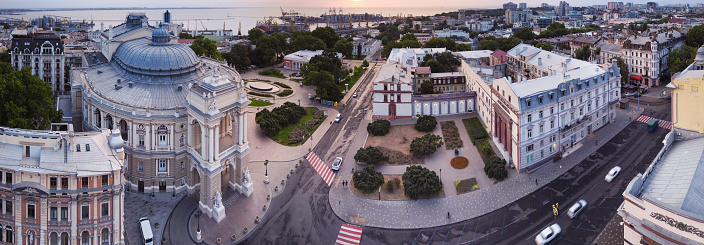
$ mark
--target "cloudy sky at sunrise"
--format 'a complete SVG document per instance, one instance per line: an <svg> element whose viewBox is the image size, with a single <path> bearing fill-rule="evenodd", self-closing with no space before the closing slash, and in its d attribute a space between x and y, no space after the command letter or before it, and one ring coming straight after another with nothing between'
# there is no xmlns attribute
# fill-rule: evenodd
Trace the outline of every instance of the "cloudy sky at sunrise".
<svg viewBox="0 0 704 245"><path fill-rule="evenodd" d="M102 8L145 7L149 8L178 7L279 7L290 8L303 7L308 8L333 7L356 8L424 7L428 6L437 7L484 8L499 7L507 1L465 0L447 0L439 1L417 0L274 0L253 1L249 0L137 0L106 1L84 0L66 0L60 1L38 0L0 0L0 8ZM556 5L560 0L526 0L517 2L526 2L530 8L545 3ZM598 4L605 4L610 0L580 1L566 1L574 6L578 6ZM683 3L696 3L696 0L655 0L658 4ZM640 1L622 1L624 2L643 3L654 0L638 0Z"/></svg>

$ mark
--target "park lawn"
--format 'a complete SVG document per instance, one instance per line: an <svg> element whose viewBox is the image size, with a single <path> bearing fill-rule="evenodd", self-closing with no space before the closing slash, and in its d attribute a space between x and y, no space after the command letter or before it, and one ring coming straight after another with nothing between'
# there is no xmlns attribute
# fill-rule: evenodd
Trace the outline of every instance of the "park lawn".
<svg viewBox="0 0 704 245"><path fill-rule="evenodd" d="M351 90L356 83L366 71L367 70L362 70L362 71L352 75L350 81L348 88ZM345 85L344 83L340 85L340 91L343 92L345 91Z"/></svg>
<svg viewBox="0 0 704 245"><path fill-rule="evenodd" d="M270 138L280 144L288 146L295 146L303 144L309 139L312 134L325 120L328 116L324 116L320 121L307 135L306 141L304 141L299 144L288 144L289 140L289 136L293 130L299 126L304 124L313 118L313 107L306 107L308 113L302 117L299 121L294 124L288 125L280 130L275 136Z"/></svg>
<svg viewBox="0 0 704 245"><path fill-rule="evenodd" d="M264 70L259 72L258 74L263 76L267 76L272 77L286 79L287 77L281 73L281 71L277 69L272 68L270 69Z"/></svg>
<svg viewBox="0 0 704 245"><path fill-rule="evenodd" d="M262 107L272 105L273 103L265 101L254 99L250 99L251 103L250 102L249 106L258 107Z"/></svg>
<svg viewBox="0 0 704 245"><path fill-rule="evenodd" d="M296 78L291 78L290 80L297 82L302 82L303 80L304 79Z"/></svg>
<svg viewBox="0 0 704 245"><path fill-rule="evenodd" d="M489 162L491 156L487 156L480 148L483 144L489 140L488 134L481 123L478 118L474 117L475 118L462 119L464 125L467 132L470 137L470 140L473 141L474 145L477 149L482 159L485 164ZM475 129L482 131L488 136L483 138L478 139L474 139L472 132Z"/></svg>

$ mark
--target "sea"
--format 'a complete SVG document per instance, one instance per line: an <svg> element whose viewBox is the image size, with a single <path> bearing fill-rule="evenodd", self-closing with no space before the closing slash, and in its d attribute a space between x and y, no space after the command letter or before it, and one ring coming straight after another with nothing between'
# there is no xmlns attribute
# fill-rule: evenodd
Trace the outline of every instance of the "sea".
<svg viewBox="0 0 704 245"><path fill-rule="evenodd" d="M10 18L28 20L44 16L57 16L69 18L73 21L91 21L95 24L94 29L107 29L110 25L114 26L124 23L126 16L131 12L145 13L149 19L150 24L154 25L163 20L163 13L168 10L171 14L173 23L179 24L183 23L184 29L191 30L197 29L202 30L230 29L236 32L241 24L242 34L255 27L258 21L263 21L271 18L278 23L282 22L277 18L282 16L282 9L278 7L274 8L268 7L245 7L243 8L162 8L154 8L142 9L138 8L124 9L106 9L36 10L24 12L16 12L11 15L0 15L0 19ZM393 16L430 16L445 12L457 11L460 7L418 7L414 8L342 8L343 14L380 14L386 17ZM331 8L284 8L286 12L295 11L303 15L319 17L330 12ZM339 12L339 8L335 10Z"/></svg>

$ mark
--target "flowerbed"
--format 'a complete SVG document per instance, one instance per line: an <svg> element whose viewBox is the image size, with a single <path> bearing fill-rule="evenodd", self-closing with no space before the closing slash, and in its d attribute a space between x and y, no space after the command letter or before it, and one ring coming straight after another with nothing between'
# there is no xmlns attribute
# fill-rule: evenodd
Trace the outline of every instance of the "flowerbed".
<svg viewBox="0 0 704 245"><path fill-rule="evenodd" d="M446 149L455 149L463 147L463 143L461 139L459 134L458 129L454 121L446 121L440 123L444 141L446 146Z"/></svg>
<svg viewBox="0 0 704 245"><path fill-rule="evenodd" d="M451 159L451 166L457 169L462 169L468 166L468 159L465 157L457 156L459 157L453 157L455 158Z"/></svg>
<svg viewBox="0 0 704 245"><path fill-rule="evenodd" d="M288 144L298 145L304 141L304 135L306 139L322 122L325 118L322 111L320 109L312 107L311 109L313 114L312 118L305 123L295 128L290 134L288 138Z"/></svg>

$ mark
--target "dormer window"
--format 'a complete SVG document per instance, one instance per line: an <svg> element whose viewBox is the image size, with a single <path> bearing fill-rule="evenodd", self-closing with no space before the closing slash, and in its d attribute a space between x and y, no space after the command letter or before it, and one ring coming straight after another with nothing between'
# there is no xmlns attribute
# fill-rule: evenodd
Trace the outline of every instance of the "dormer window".
<svg viewBox="0 0 704 245"><path fill-rule="evenodd" d="M526 102L527 106L530 107L531 105L531 99L527 99Z"/></svg>
<svg viewBox="0 0 704 245"><path fill-rule="evenodd" d="M543 102L543 96L538 96L538 100L539 104L542 104Z"/></svg>

